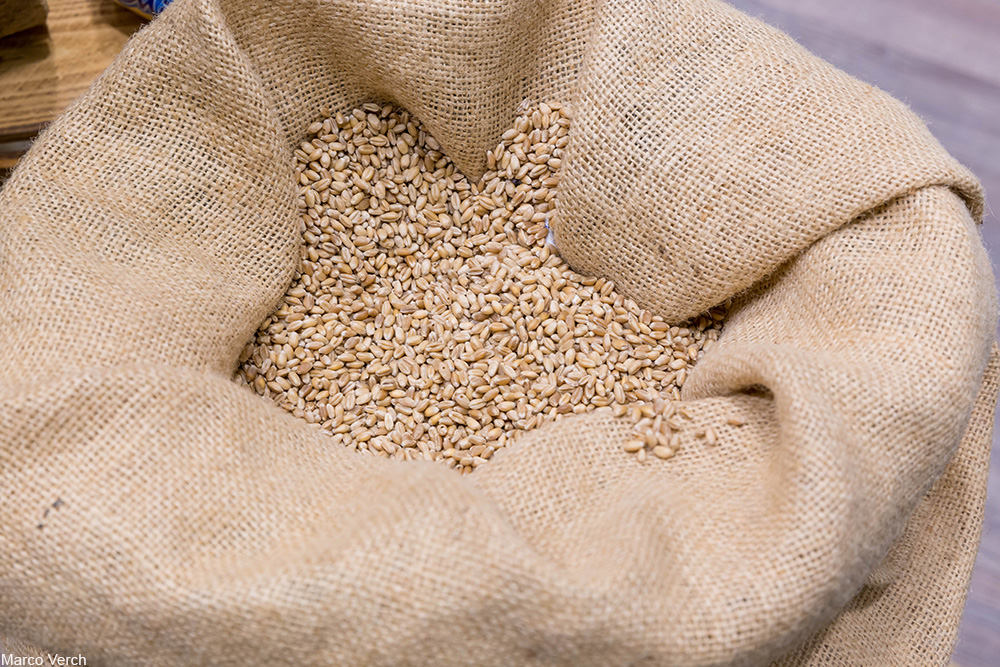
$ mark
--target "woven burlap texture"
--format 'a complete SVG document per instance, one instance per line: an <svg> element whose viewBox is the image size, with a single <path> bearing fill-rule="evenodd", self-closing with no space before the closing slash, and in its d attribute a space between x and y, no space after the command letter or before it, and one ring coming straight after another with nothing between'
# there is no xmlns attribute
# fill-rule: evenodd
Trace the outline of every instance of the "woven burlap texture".
<svg viewBox="0 0 1000 667"><path fill-rule="evenodd" d="M983 206L978 185L902 104L811 56L784 35L718 2L396 0L391 2L178 0L130 41L111 69L39 138L0 193L0 607L0 634L59 655L86 655L90 665L755 665L781 659L797 664L935 664L949 652L976 545L995 381L983 382L997 318L992 272L976 226ZM523 98L569 101L575 110L554 229L562 254L579 270L612 277L622 291L674 322L733 298L721 343L700 361L684 389L694 422L673 460L643 465L620 450L629 428L604 413L577 416L535 431L468 478L430 462L400 463L356 456L231 380L239 352L288 286L299 254L291 153L323 106L343 111L371 98L396 102L415 112L465 172L474 177ZM720 445L709 448L692 432L716 424ZM865 615L880 587L886 604ZM735 412L746 426L720 425Z"/></svg>

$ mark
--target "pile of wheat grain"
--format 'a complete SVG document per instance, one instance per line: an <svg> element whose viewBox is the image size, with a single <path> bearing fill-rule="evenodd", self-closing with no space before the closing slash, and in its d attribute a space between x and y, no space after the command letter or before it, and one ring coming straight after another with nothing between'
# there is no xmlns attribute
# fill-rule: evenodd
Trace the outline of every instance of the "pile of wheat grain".
<svg viewBox="0 0 1000 667"><path fill-rule="evenodd" d="M527 107L487 158L489 170L477 185L469 182L407 111L368 103L360 109L312 124L308 132L315 137L296 151L303 239L300 270L279 308L263 323L243 354L236 378L348 447L381 456L441 460L468 473L522 433L566 416L608 406L637 422L638 439L626 443L625 451L668 459L677 448L685 414L677 399L688 370L718 335L723 317L717 310L683 326L672 326L615 292L611 281L575 274L546 241L570 119L566 109L554 104Z"/></svg>

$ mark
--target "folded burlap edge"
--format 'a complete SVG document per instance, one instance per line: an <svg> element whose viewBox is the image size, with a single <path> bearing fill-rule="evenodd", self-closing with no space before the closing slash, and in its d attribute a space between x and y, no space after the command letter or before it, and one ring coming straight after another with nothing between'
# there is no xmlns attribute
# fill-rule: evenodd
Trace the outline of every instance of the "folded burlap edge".
<svg viewBox="0 0 1000 667"><path fill-rule="evenodd" d="M959 449L935 485L921 501L888 555L845 610L800 648L774 663L774 667L816 667L864 665L948 665L957 638L983 528L995 413L1000 382L1000 345L994 343L988 368ZM908 609L910 614L902 618L891 610Z"/></svg>

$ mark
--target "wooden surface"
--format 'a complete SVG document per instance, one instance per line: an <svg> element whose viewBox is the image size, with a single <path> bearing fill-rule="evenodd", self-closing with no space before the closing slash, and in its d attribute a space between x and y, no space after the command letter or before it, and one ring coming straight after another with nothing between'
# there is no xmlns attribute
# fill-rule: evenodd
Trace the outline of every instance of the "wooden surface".
<svg viewBox="0 0 1000 667"><path fill-rule="evenodd" d="M0 39L0 157L9 161L18 151L17 140L29 139L66 108L112 61L130 35L144 23L140 17L108 0L49 0L49 13L46 26L32 29Z"/></svg>
<svg viewBox="0 0 1000 667"><path fill-rule="evenodd" d="M1000 265L1000 203L990 204L990 196L1000 202L1000 0L757 0L726 0L738 8L784 30L815 53L848 72L887 91L908 103L925 121L948 150L979 176L987 191L987 215L982 229L994 266ZM961 667L1000 667L1000 435L995 432L986 523L954 660Z"/></svg>

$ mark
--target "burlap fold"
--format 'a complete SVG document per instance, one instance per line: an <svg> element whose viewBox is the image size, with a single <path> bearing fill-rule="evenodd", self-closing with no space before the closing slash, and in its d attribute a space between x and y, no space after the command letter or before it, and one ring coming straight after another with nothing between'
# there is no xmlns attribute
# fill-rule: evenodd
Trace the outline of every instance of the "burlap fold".
<svg viewBox="0 0 1000 667"><path fill-rule="evenodd" d="M39 139L0 193L0 594L0 633L57 655L86 655L90 665L752 665L899 664L944 664L977 542L997 370L987 368L997 313L991 269L976 226L983 205L977 183L901 104L807 54L782 34L715 1L569 2L430 0L377 3L178 0L130 41L114 65ZM231 380L239 351L283 293L296 267L298 237L291 153L322 106L345 110L368 99L393 100L414 112L472 177L524 98L570 101L575 111L554 227L560 249L576 269L613 278L621 290L673 321L733 298L721 343L700 361L684 390L695 423L673 460L643 466L620 450L628 428L605 413L578 416L538 430L465 479L433 463L398 463L356 456ZM737 412L746 426L718 426L719 446L708 447L691 433Z"/></svg>

